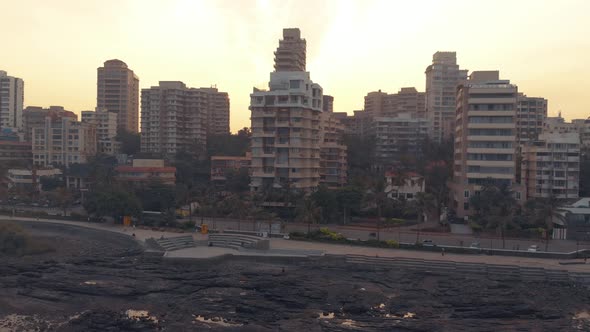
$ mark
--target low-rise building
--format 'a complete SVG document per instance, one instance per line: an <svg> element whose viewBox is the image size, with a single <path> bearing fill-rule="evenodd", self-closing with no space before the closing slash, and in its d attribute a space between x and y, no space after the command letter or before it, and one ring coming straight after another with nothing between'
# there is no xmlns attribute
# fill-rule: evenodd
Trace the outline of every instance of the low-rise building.
<svg viewBox="0 0 590 332"><path fill-rule="evenodd" d="M425 181L424 177L414 172L411 172L406 174L402 174L394 172L386 172L385 176L386 182L386 186L385 191L389 199L400 199L411 200L415 199L417 194L425 192Z"/></svg>
<svg viewBox="0 0 590 332"><path fill-rule="evenodd" d="M49 108L45 108L34 106L29 106L24 109L23 114L23 123L25 135L25 141L32 142L32 134L33 128L37 127L41 127L45 126L46 120L47 118L56 119L67 117L73 120L77 120L77 115L70 111L65 110L63 106L50 106Z"/></svg>
<svg viewBox="0 0 590 332"><path fill-rule="evenodd" d="M246 156L211 156L211 181L220 182L226 182L226 176L229 171L238 171L242 169L250 169L252 159L250 153L247 153Z"/></svg>
<svg viewBox="0 0 590 332"><path fill-rule="evenodd" d="M580 162L580 153L579 134L574 132L568 133L544 133L539 135L539 139L522 146L522 153L521 182L525 186L527 198L556 196L558 198L577 198L579 190Z"/></svg>
<svg viewBox="0 0 590 332"><path fill-rule="evenodd" d="M53 178L57 177L61 177L62 173L61 170L54 168L39 169L33 168L32 170L28 169L9 169L7 173L8 183L8 188L16 188L20 189L41 191L41 178L46 177Z"/></svg>
<svg viewBox="0 0 590 332"><path fill-rule="evenodd" d="M143 185L154 181L158 181L167 185L174 185L176 179L175 177L176 167L166 167L164 160L158 159L134 159L131 165L127 165L117 166L115 169L117 173L117 179L121 182L132 185Z"/></svg>

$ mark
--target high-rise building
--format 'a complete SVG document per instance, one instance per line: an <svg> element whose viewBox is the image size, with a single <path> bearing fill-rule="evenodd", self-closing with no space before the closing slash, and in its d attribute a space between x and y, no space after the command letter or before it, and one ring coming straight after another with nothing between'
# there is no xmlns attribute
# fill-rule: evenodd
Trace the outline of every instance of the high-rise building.
<svg viewBox="0 0 590 332"><path fill-rule="evenodd" d="M24 83L22 79L16 77L8 76L6 71L0 71L0 129L7 128L11 128L15 130L22 130L23 124L22 118L24 98Z"/></svg>
<svg viewBox="0 0 590 332"><path fill-rule="evenodd" d="M300 30L297 28L287 28L283 30L283 39L279 40L279 46L275 52L275 61L274 68L276 72L286 71L305 72L306 68L306 40L301 38Z"/></svg>
<svg viewBox="0 0 590 332"><path fill-rule="evenodd" d="M230 100L227 92L220 92L217 88L213 87L211 88L201 88L199 89L207 93L208 98L207 105L207 111L205 128L208 135L226 135L230 133Z"/></svg>
<svg viewBox="0 0 590 332"><path fill-rule="evenodd" d="M522 158L521 181L526 190L526 198L545 197L553 196L559 198L578 198L579 190L580 162L580 138L578 133L574 132L568 133L542 133L536 140L527 142L522 148Z"/></svg>
<svg viewBox="0 0 590 332"><path fill-rule="evenodd" d="M118 114L118 128L137 133L139 124L138 120L139 116L139 79L129 67L122 61L114 59L106 61L103 67L97 68L97 107L101 108L105 108L109 111L114 112Z"/></svg>
<svg viewBox="0 0 590 332"><path fill-rule="evenodd" d="M528 97L520 92L517 101L517 141L520 143L536 140L543 129L544 123L547 116L547 110L548 104L546 99L538 97Z"/></svg>
<svg viewBox="0 0 590 332"><path fill-rule="evenodd" d="M373 119L371 131L375 138L375 159L379 167L385 168L399 162L401 154L416 154L420 152L420 144L428 135L428 124L427 119L419 117L409 113L400 113L395 116L387 117L377 117Z"/></svg>
<svg viewBox="0 0 590 332"><path fill-rule="evenodd" d="M391 117L401 113L410 114L414 117L425 117L425 93L419 92L413 87L406 87L400 89L398 93L392 94L388 94L380 90L378 91L368 93L365 97L364 111L367 112L367 116L372 118L381 117Z"/></svg>
<svg viewBox="0 0 590 332"><path fill-rule="evenodd" d="M271 187L298 189L307 191L312 190L319 185L320 175L320 125L322 109L322 90L321 86L312 82L308 72L283 72L277 71L270 74L269 90L260 90L255 88L252 94L250 102L252 135L251 141L252 151L252 167L251 188L255 190Z"/></svg>
<svg viewBox="0 0 590 332"><path fill-rule="evenodd" d="M364 111L369 118L380 117L378 116L383 116L384 110L384 101L388 94L380 90L378 91L369 92L364 98Z"/></svg>
<svg viewBox="0 0 590 332"><path fill-rule="evenodd" d="M467 78L467 70L460 69L456 58L456 52L436 52L433 56L433 63L426 68L426 100L425 104L427 117L429 120L431 128L429 134L432 140L440 142L445 139L449 138L454 134L456 90L458 85L464 83Z"/></svg>
<svg viewBox="0 0 590 332"><path fill-rule="evenodd" d="M209 98L209 92L205 89L188 88L184 83L177 81L160 81L158 86L153 86L148 89L142 89L141 94L141 151L171 155L183 150L189 150L192 145L197 144L206 145L206 123Z"/></svg>
<svg viewBox="0 0 590 332"><path fill-rule="evenodd" d="M62 106L50 106L49 108L45 108L34 106L29 106L24 109L23 114L23 122L25 135L24 136L25 140L32 143L32 131L34 127L42 127L45 125L47 117L54 119L65 117L70 118L75 121L77 120L77 115L70 111L65 110Z"/></svg>
<svg viewBox="0 0 590 332"><path fill-rule="evenodd" d="M329 95L324 95L323 98L323 111L326 112L332 113L334 108L333 103L334 105L334 97Z"/></svg>
<svg viewBox="0 0 590 332"><path fill-rule="evenodd" d="M97 150L96 129L94 125L77 121L66 113L51 113L46 116L43 124L36 124L31 128L32 132L32 145L33 163L40 166L63 165L68 167L72 164L81 163L86 163L89 157L94 156Z"/></svg>
<svg viewBox="0 0 590 332"><path fill-rule="evenodd" d="M321 137L320 160L320 183L330 188L343 187L347 182L347 146L343 143L344 126L334 115L334 113L324 111L321 115L321 128L320 133Z"/></svg>
<svg viewBox="0 0 590 332"><path fill-rule="evenodd" d="M84 123L88 123L92 124L96 127L98 151L106 154L113 155L117 153L119 149L120 143L115 140L117 133L117 113L109 111L104 108L96 108L96 111L81 111L81 121Z"/></svg>
<svg viewBox="0 0 590 332"><path fill-rule="evenodd" d="M516 178L516 156L517 152L516 131L516 116L518 88L507 80L499 80L499 73L496 71L472 72L468 81L457 88L456 111L456 125L454 149L454 176L451 186L453 205L458 217L470 216L472 212L469 205L470 197L477 194L483 184L490 182L497 186L508 185L514 191L517 200L523 198L521 189L515 184Z"/></svg>

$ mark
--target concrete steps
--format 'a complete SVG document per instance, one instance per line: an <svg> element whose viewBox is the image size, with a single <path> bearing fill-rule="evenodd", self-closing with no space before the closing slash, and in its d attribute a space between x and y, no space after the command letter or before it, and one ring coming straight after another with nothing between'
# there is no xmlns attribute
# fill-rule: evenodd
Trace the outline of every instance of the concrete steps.
<svg viewBox="0 0 590 332"><path fill-rule="evenodd" d="M237 250L250 249L254 249L265 250L269 249L269 244L268 239L264 239L256 236L240 234L228 233L220 233L216 234L209 234L208 241L209 245L217 247L222 247L229 248Z"/></svg>
<svg viewBox="0 0 590 332"><path fill-rule="evenodd" d="M166 251L171 251L183 249L187 248L196 247L192 236L187 234L187 236L183 236L164 238L155 239L158 245Z"/></svg>

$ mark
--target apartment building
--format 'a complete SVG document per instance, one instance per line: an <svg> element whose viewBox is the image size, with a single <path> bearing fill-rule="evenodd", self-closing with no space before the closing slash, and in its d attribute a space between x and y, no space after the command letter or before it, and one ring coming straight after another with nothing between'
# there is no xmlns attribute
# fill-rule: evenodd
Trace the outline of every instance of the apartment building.
<svg viewBox="0 0 590 332"><path fill-rule="evenodd" d="M419 92L413 87L406 87L400 89L396 94L388 94L380 90L375 92L368 93L365 97L364 109L371 118L380 117L391 117L401 113L409 113L416 117L425 117L425 93Z"/></svg>
<svg viewBox="0 0 590 332"><path fill-rule="evenodd" d="M392 117L377 117L373 119L371 131L375 138L375 157L379 167L383 168L395 164L399 159L402 154L415 154L420 153L420 145L428 135L428 120L424 118L418 117L411 113L400 113Z"/></svg>
<svg viewBox="0 0 590 332"><path fill-rule="evenodd" d="M227 181L226 176L229 171L250 170L252 158L250 153L246 153L246 156L211 156L211 181L219 182L223 182Z"/></svg>
<svg viewBox="0 0 590 332"><path fill-rule="evenodd" d="M521 180L526 190L526 198L545 197L553 196L566 199L573 198L578 198L580 169L580 141L579 134L575 132L563 133L542 133L537 140L531 141L526 144L522 147L522 157Z"/></svg>
<svg viewBox="0 0 590 332"><path fill-rule="evenodd" d="M323 106L323 111L326 112L332 113L334 109L334 97L329 95L324 95L322 104Z"/></svg>
<svg viewBox="0 0 590 332"><path fill-rule="evenodd" d="M96 108L96 111L81 111L81 122L91 124L95 126L97 135L97 151L105 154L113 155L117 153L121 144L116 141L118 123L117 122L118 115L114 112L109 111L105 108Z"/></svg>
<svg viewBox="0 0 590 332"><path fill-rule="evenodd" d="M189 88L182 82L176 81L160 81L158 86L153 86L148 89L142 89L141 96L141 151L145 152L172 155L180 151L190 149L193 144L206 144L206 126L209 97L209 92L203 89Z"/></svg>
<svg viewBox="0 0 590 332"><path fill-rule="evenodd" d="M46 117L43 125L36 125L31 128L32 132L32 144L33 164L46 167L61 165L68 167L73 164L80 163L86 163L89 157L94 156L97 152L96 129L93 124L79 122L67 115L63 116L57 116L54 114Z"/></svg>
<svg viewBox="0 0 590 332"><path fill-rule="evenodd" d="M158 182L167 185L174 185L176 180L175 176L176 168L165 166L164 160L158 159L134 159L131 165L125 165L117 166L115 169L117 173L117 180L128 185L146 185L152 182Z"/></svg>
<svg viewBox="0 0 590 332"><path fill-rule="evenodd" d="M320 183L330 188L335 188L344 186L347 182L347 172L348 166L347 161L347 146L343 143L344 126L337 118L333 116L334 113L325 112L321 114L321 127L320 134L321 138L320 159Z"/></svg>
<svg viewBox="0 0 590 332"><path fill-rule="evenodd" d="M226 135L230 133L230 102L228 92L221 92L215 87L210 88L200 88L200 90L207 93L207 97L206 122L205 127L207 135Z"/></svg>
<svg viewBox="0 0 590 332"><path fill-rule="evenodd" d="M77 115L70 111L65 110L63 106L50 106L49 108L45 108L33 106L28 106L23 110L24 137L27 142L32 142L32 134L33 128L38 127L44 127L46 122L47 118L56 119L67 117L75 121L77 120Z"/></svg>
<svg viewBox="0 0 590 332"><path fill-rule="evenodd" d="M6 71L0 70L0 129L7 128L11 128L15 130L22 130L23 124L22 118L24 98L24 81L20 78L9 76Z"/></svg>
<svg viewBox="0 0 590 332"><path fill-rule="evenodd" d="M460 69L457 63L456 52L436 52L433 56L432 64L427 67L425 72L426 76L425 105L427 117L431 126L429 135L432 140L439 142L450 138L455 132L455 112L456 108L455 101L457 87L465 82L467 78L467 70Z"/></svg>
<svg viewBox="0 0 590 332"><path fill-rule="evenodd" d="M522 144L522 143L536 140L543 130L545 121L547 114L548 104L547 99L539 97L529 97L521 93L519 93L517 100L517 141Z"/></svg>
<svg viewBox="0 0 590 332"><path fill-rule="evenodd" d="M275 55L274 60L275 61L274 68L276 72L280 72L284 71L289 72L305 72L306 68L306 40L301 38L300 28L285 28L283 31L283 39L279 40L279 45L274 54Z"/></svg>
<svg viewBox="0 0 590 332"><path fill-rule="evenodd" d="M451 185L453 208L459 217L469 216L473 212L470 208L469 203L470 197L478 192L483 184L489 182L499 186L508 184L515 193L515 198L519 200L524 199L522 189L515 183L517 143L516 138L516 120L518 88L507 80L499 80L499 71L475 71L470 76L467 82L457 87L456 108L456 126L454 146L454 176Z"/></svg>
<svg viewBox="0 0 590 332"><path fill-rule="evenodd" d="M139 78L134 74L133 70L129 69L126 63L120 60L114 59L104 62L104 66L97 69L97 107L106 109L119 115L117 121L119 129L123 129L137 134L139 125Z"/></svg>

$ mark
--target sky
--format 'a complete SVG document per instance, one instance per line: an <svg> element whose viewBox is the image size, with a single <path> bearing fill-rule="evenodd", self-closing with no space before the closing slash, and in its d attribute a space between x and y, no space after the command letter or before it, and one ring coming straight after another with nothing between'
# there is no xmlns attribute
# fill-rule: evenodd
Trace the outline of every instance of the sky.
<svg viewBox="0 0 590 332"><path fill-rule="evenodd" d="M273 54L285 27L298 27L307 42L307 67L313 81L322 85L325 94L334 95L334 111L348 113L363 108L364 96L371 91L397 92L400 88L415 86L420 92L425 90L425 70L436 51L456 51L461 68L471 70L500 70L501 79L509 79L526 95L545 97L549 102L549 115L554 117L560 110L566 119L590 117L590 99L586 96L590 88L590 19L590 0L501 0L489 1L457 0L382 0L216 0L0 0L0 69L25 80L25 106L61 105L72 111L92 110L96 105L96 69L109 59L121 59L140 77L140 88L147 88L166 80L182 81L191 87L207 87L213 85L229 93L231 104L231 131L250 125L248 105L252 87L266 87L273 67Z"/></svg>

